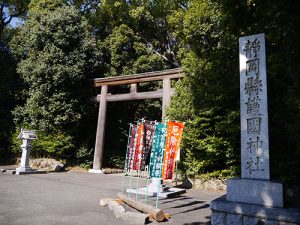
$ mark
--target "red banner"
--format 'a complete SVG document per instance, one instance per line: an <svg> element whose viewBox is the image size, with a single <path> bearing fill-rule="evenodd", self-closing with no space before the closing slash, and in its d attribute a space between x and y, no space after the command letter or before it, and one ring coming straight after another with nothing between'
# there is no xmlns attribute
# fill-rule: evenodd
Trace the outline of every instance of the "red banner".
<svg viewBox="0 0 300 225"><path fill-rule="evenodd" d="M141 168L141 162L144 149L144 125L143 123L139 123L136 135L136 139L134 160L133 170L140 170Z"/></svg>
<svg viewBox="0 0 300 225"><path fill-rule="evenodd" d="M137 125L133 124L130 124L131 128L130 126L129 138L129 142L127 148L127 158L126 165L127 171L129 171L133 169L134 162L135 150L135 141L137 130Z"/></svg>
<svg viewBox="0 0 300 225"><path fill-rule="evenodd" d="M179 149L180 143L182 136L184 125L183 123L173 121L169 121L167 125L167 129L166 142L165 148L164 161L162 173L162 179L172 179L173 174L175 165L175 160Z"/></svg>

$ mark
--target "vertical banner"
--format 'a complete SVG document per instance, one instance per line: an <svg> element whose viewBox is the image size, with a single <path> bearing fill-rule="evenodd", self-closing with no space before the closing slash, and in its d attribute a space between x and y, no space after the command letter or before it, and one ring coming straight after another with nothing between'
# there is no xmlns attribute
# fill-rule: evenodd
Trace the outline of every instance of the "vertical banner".
<svg viewBox="0 0 300 225"><path fill-rule="evenodd" d="M161 176L161 171L164 155L164 151L166 135L166 125L162 123L157 123L155 127L155 135L152 149L150 163L151 161L150 168L150 177L155 178L160 178Z"/></svg>
<svg viewBox="0 0 300 225"><path fill-rule="evenodd" d="M127 156L126 167L127 171L129 171L133 169L134 158L135 154L135 141L137 130L137 126L134 124L130 124L131 128L130 129L129 138L129 142L127 148Z"/></svg>
<svg viewBox="0 0 300 225"><path fill-rule="evenodd" d="M141 165L141 169L142 171L145 170L145 166L149 164L150 159L150 155L153 143L153 137L155 129L155 122L153 121L145 121L144 126L145 137L144 142L144 150L142 156Z"/></svg>
<svg viewBox="0 0 300 225"><path fill-rule="evenodd" d="M183 132L184 124L180 122L170 121L167 125L166 143L165 148L164 163L162 173L162 178L165 179L172 179L173 174L175 165L175 161L177 154L179 150L181 138Z"/></svg>
<svg viewBox="0 0 300 225"><path fill-rule="evenodd" d="M134 161L133 170L140 170L141 168L142 155L144 150L144 124L143 122L139 122L137 126L136 141L135 146L135 150Z"/></svg>

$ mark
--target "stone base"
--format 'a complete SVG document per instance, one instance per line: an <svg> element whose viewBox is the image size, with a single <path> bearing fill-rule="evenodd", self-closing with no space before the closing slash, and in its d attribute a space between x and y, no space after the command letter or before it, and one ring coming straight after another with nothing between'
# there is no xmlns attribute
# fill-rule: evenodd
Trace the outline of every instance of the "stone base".
<svg viewBox="0 0 300 225"><path fill-rule="evenodd" d="M23 171L18 171L18 169L17 167L16 174L19 175L34 174L46 174L47 172L48 171L35 170L27 171L21 172Z"/></svg>
<svg viewBox="0 0 300 225"><path fill-rule="evenodd" d="M88 172L90 173L94 173L103 174L103 171L102 170L94 169L89 169Z"/></svg>
<svg viewBox="0 0 300 225"><path fill-rule="evenodd" d="M262 180L242 179L235 178L233 179L228 179L227 184L227 194L226 199L229 201L252 204L271 207L283 207L283 187L281 183L274 182Z"/></svg>
<svg viewBox="0 0 300 225"><path fill-rule="evenodd" d="M8 174L13 174L11 175L16 174L16 170L6 170L5 173Z"/></svg>
<svg viewBox="0 0 300 225"><path fill-rule="evenodd" d="M185 189L175 188L170 188L162 192L157 193L150 190L149 191L149 187L147 191L147 187L143 187L138 189L138 194L142 195L146 195L154 197L158 195L159 197L163 198L167 198L172 197L176 195L180 195L181 194L186 193L186 191ZM132 188L133 189L129 189L128 187L127 192L130 193L136 194L137 192L137 190Z"/></svg>
<svg viewBox="0 0 300 225"><path fill-rule="evenodd" d="M16 174L19 174L21 172L29 172L33 171L31 167L27 166L25 167L19 166L21 167L16 168Z"/></svg>
<svg viewBox="0 0 300 225"><path fill-rule="evenodd" d="M163 185L163 180L160 178L153 178L152 177L151 182L148 186L148 192L154 192L152 193L156 192L154 193L160 192L158 193L163 192L167 192L169 188L164 184Z"/></svg>
<svg viewBox="0 0 300 225"><path fill-rule="evenodd" d="M211 202L210 207L212 211L211 222L212 225L300 225L300 209L296 208L278 208L266 207L257 205L241 203L227 201L225 196L219 197L221 198L216 199ZM245 191L244 195L248 194Z"/></svg>

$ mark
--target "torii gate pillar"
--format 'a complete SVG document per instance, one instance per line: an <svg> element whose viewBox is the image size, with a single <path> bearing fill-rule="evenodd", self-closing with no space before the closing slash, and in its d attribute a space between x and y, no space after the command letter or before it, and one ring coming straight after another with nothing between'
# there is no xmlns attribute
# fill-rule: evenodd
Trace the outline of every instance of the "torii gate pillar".
<svg viewBox="0 0 300 225"><path fill-rule="evenodd" d="M166 110L169 105L170 105L171 97L171 82L170 78L164 78L163 81L163 91L162 108L162 119L163 121L166 117Z"/></svg>
<svg viewBox="0 0 300 225"><path fill-rule="evenodd" d="M98 119L97 128L96 139L94 156L93 165L93 169L89 170L89 172L96 173L102 173L101 169L102 169L104 143L105 127L106 115L106 111L107 99L106 101L108 87L107 85L103 85L101 89L101 95L99 109Z"/></svg>

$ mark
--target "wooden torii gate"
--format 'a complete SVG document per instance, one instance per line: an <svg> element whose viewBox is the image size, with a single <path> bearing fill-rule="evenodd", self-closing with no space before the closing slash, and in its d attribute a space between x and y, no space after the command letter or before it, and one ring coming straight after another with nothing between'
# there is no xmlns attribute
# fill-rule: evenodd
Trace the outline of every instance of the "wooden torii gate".
<svg viewBox="0 0 300 225"><path fill-rule="evenodd" d="M114 77L104 78L97 78L93 80L95 87L101 87L101 94L97 96L97 101L100 102L98 118L96 138L93 165L93 169L90 169L89 172L96 173L101 173L103 157L104 139L105 126L106 114L106 108L107 102L121 101L134 100L149 99L162 98L162 118L165 118L166 114L166 108L169 106L171 98L175 93L175 89L171 87L171 79L182 78L184 74L181 68L152 72L130 75ZM140 83L156 81L160 81L163 80L163 88L155 91L141 92L137 92L137 84ZM108 87L111 86L123 85L126 84L130 84L130 93L126 94L112 94L108 93Z"/></svg>

